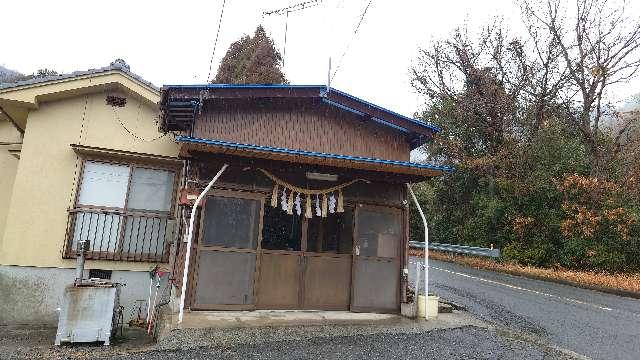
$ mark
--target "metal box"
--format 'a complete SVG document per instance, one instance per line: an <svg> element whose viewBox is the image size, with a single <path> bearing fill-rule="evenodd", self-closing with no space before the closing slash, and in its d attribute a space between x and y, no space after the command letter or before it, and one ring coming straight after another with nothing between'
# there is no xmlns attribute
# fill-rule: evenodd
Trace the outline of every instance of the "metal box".
<svg viewBox="0 0 640 360"><path fill-rule="evenodd" d="M59 346L61 342L91 342L102 341L105 345L109 345L111 336L115 331L118 319L120 284L110 284L71 286L66 287L60 312L55 344Z"/></svg>

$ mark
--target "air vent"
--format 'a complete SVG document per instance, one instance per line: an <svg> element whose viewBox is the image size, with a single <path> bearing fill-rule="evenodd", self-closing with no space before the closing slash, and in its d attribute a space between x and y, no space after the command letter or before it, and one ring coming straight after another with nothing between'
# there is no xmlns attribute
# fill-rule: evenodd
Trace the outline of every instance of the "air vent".
<svg viewBox="0 0 640 360"><path fill-rule="evenodd" d="M124 97L116 96L112 95L108 95L107 97L106 95L106 104L107 104L114 107L123 107L127 104L127 99Z"/></svg>
<svg viewBox="0 0 640 360"><path fill-rule="evenodd" d="M111 279L112 274L112 270L91 269L90 271L89 269L89 278L97 278L107 280Z"/></svg>

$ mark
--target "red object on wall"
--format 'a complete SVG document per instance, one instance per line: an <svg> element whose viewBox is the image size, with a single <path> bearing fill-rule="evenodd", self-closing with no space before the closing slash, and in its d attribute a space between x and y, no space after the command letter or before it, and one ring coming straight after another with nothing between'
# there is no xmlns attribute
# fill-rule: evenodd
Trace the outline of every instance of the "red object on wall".
<svg viewBox="0 0 640 360"><path fill-rule="evenodd" d="M182 206L193 206L194 203L198 196L200 195L200 191L196 189L185 188L181 188L179 194L179 199L178 204Z"/></svg>

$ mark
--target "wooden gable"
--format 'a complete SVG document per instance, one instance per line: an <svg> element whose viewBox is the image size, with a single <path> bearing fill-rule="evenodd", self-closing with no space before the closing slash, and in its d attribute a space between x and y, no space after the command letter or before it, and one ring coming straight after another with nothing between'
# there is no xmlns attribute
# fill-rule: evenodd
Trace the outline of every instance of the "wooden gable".
<svg viewBox="0 0 640 360"><path fill-rule="evenodd" d="M200 114L196 116L191 136L198 138L220 140L238 143L343 155L402 161L409 161L410 146L404 133L398 130L384 126L374 121L324 103L315 99L268 99L230 100L211 100L206 103Z"/></svg>

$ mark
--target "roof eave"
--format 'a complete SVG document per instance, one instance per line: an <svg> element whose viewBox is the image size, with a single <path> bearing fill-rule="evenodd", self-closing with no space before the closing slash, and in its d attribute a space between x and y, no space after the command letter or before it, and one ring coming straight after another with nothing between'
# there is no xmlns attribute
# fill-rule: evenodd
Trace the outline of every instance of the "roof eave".
<svg viewBox="0 0 640 360"><path fill-rule="evenodd" d="M440 175L454 170L450 167L427 164L414 163L401 161L335 154L283 148L237 143L219 140L204 139L185 136L177 136L176 141L190 146L185 147L187 151L196 149L201 151L233 155L237 155L307 164L334 166L387 173L403 174L428 178Z"/></svg>

